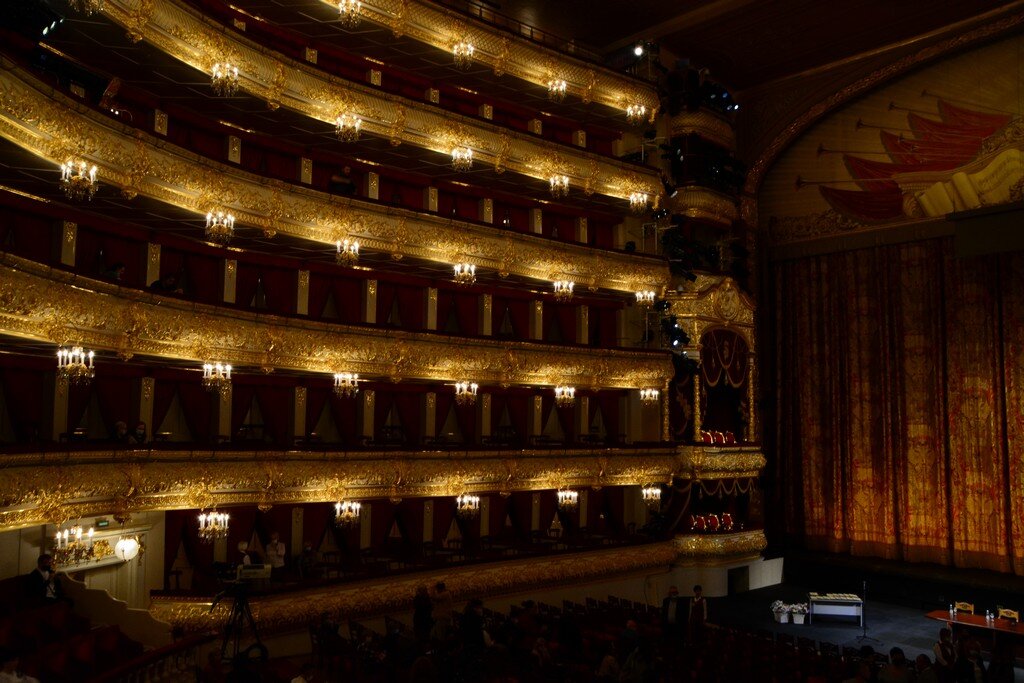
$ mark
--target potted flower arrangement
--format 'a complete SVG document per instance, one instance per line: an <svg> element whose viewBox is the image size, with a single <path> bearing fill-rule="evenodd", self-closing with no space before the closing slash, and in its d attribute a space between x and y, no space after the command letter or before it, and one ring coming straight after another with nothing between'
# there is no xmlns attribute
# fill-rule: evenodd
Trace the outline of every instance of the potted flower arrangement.
<svg viewBox="0 0 1024 683"><path fill-rule="evenodd" d="M789 610L792 616L792 620L794 624L803 624L809 608L807 603L797 603L795 604L789 605Z"/></svg>
<svg viewBox="0 0 1024 683"><path fill-rule="evenodd" d="M779 623L789 623L790 613L787 605L780 600L776 600L771 604L770 608L776 621Z"/></svg>

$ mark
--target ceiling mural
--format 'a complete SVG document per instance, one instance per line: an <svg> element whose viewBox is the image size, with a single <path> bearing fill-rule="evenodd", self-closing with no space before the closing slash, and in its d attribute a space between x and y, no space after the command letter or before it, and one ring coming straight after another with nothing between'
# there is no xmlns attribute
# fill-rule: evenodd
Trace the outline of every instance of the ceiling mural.
<svg viewBox="0 0 1024 683"><path fill-rule="evenodd" d="M1024 180L1024 124L1020 123L1024 88L1021 84L1023 37L1017 36L949 59L909 75L858 100L820 121L783 154L765 178L759 197L759 214L776 244L898 223L941 217L949 213L1019 200Z"/></svg>

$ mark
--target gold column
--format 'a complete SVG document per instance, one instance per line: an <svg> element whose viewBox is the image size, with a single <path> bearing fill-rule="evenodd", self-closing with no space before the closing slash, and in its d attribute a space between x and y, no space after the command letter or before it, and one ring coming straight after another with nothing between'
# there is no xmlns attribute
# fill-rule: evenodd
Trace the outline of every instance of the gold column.
<svg viewBox="0 0 1024 683"><path fill-rule="evenodd" d="M428 500L424 502L423 511L423 541L428 542L433 541L433 516L434 500Z"/></svg>
<svg viewBox="0 0 1024 683"><path fill-rule="evenodd" d="M700 441L699 434L702 428L702 413L701 390L701 371L694 375L693 381L694 391L694 400L693 413L694 429L693 433L694 437L694 441Z"/></svg>
<svg viewBox="0 0 1024 683"><path fill-rule="evenodd" d="M156 434L159 429L160 425L153 424L154 414L155 379L151 377L143 377L140 381L140 390L139 421L143 422L148 426L148 430L151 435Z"/></svg>
<svg viewBox="0 0 1024 683"><path fill-rule="evenodd" d="M479 213L480 221L484 223L493 224L493 199L489 198L484 198L479 201Z"/></svg>
<svg viewBox="0 0 1024 683"><path fill-rule="evenodd" d="M437 330L438 326L438 289L435 287L428 287L426 294L426 330Z"/></svg>
<svg viewBox="0 0 1024 683"><path fill-rule="evenodd" d="M666 379L663 384L661 396L662 422L662 441L667 442L671 440L670 413L670 380Z"/></svg>
<svg viewBox="0 0 1024 683"><path fill-rule="evenodd" d="M297 285L296 312L299 315L308 315L310 275L310 271L306 270L298 270Z"/></svg>
<svg viewBox="0 0 1024 683"><path fill-rule="evenodd" d="M536 436L543 433L543 427L542 396L535 395L531 399L531 407L529 425L529 436Z"/></svg>
<svg viewBox="0 0 1024 683"><path fill-rule="evenodd" d="M60 260L62 264L74 267L76 256L77 230L77 224L69 221L63 221L62 226L61 253Z"/></svg>
<svg viewBox="0 0 1024 683"><path fill-rule="evenodd" d="M306 412L307 390L305 386L296 386L294 392L294 422L293 437L296 439L304 438L306 434Z"/></svg>
<svg viewBox="0 0 1024 683"><path fill-rule="evenodd" d="M758 433L757 405L756 400L757 393L756 384L757 380L756 361L756 355L751 354L748 372L748 414L749 418L746 437L748 442L756 442Z"/></svg>
<svg viewBox="0 0 1024 683"><path fill-rule="evenodd" d="M530 320L529 331L531 340L543 340L543 301L538 300L533 302Z"/></svg>
<svg viewBox="0 0 1024 683"><path fill-rule="evenodd" d="M57 378L54 383L53 417L52 422L52 438L55 442L59 441L60 435L68 431L67 419L68 407L68 394L69 390L67 382Z"/></svg>
<svg viewBox="0 0 1024 683"><path fill-rule="evenodd" d="M232 259L226 259L224 263L223 301L226 303L235 303L236 293L237 267L237 261Z"/></svg>
<svg viewBox="0 0 1024 683"><path fill-rule="evenodd" d="M161 248L160 244L148 243L147 256L146 284L148 285L160 279L161 252Z"/></svg>
<svg viewBox="0 0 1024 683"><path fill-rule="evenodd" d="M231 423L232 393L229 385L228 391L216 392L219 397L218 412L218 436L222 437L231 438Z"/></svg>
<svg viewBox="0 0 1024 683"><path fill-rule="evenodd" d="M492 314L493 302L492 295L483 293L480 297L479 310L479 334L486 336L491 336L493 332L492 329Z"/></svg>
<svg viewBox="0 0 1024 683"><path fill-rule="evenodd" d="M491 394L485 393L480 395L479 406L477 413L478 427L477 432L481 439L487 437L491 437L491 422L492 400Z"/></svg>
<svg viewBox="0 0 1024 683"><path fill-rule="evenodd" d="M428 392L426 395L426 401L424 433L424 437L436 437L436 402L437 396L435 392Z"/></svg>
<svg viewBox="0 0 1024 683"><path fill-rule="evenodd" d="M530 224L532 232L536 234L543 234L543 214L542 210L538 208L533 209L531 209L530 218Z"/></svg>
<svg viewBox="0 0 1024 683"><path fill-rule="evenodd" d="M368 438L372 439L374 435L374 408L375 392L372 390L366 390L361 392L363 414L362 417L362 436Z"/></svg>
<svg viewBox="0 0 1024 683"><path fill-rule="evenodd" d="M377 280L366 280L364 288L363 316L364 322L371 324L376 323L377 284Z"/></svg>
<svg viewBox="0 0 1024 683"><path fill-rule="evenodd" d="M379 181L379 174L372 172L368 172L366 179L366 194L367 198L375 200L379 199L379 190L380 186Z"/></svg>
<svg viewBox="0 0 1024 683"><path fill-rule="evenodd" d="M576 326L576 343L581 344L589 344L589 308L585 305L577 305Z"/></svg>

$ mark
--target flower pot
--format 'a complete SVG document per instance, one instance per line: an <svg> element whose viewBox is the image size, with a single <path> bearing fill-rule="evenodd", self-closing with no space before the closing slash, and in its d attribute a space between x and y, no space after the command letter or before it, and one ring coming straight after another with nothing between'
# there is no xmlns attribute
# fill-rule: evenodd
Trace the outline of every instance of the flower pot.
<svg viewBox="0 0 1024 683"><path fill-rule="evenodd" d="M779 623L788 623L790 615L788 612L773 612L775 620Z"/></svg>
<svg viewBox="0 0 1024 683"><path fill-rule="evenodd" d="M794 624L804 624L805 620L806 614L800 613L792 613L792 620Z"/></svg>

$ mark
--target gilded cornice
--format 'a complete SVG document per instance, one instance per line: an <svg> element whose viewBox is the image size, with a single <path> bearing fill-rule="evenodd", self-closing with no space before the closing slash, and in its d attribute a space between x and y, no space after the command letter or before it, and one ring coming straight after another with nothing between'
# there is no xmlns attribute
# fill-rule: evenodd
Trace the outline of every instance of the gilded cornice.
<svg viewBox="0 0 1024 683"><path fill-rule="evenodd" d="M754 478L759 477L766 464L766 460L760 448L755 446L736 446L695 444L680 447L681 468L678 475L698 480L733 479Z"/></svg>
<svg viewBox="0 0 1024 683"><path fill-rule="evenodd" d="M671 304L669 313L678 317L691 339L690 348L699 349L700 340L706 330L715 327L730 327L743 336L751 352L757 348L754 331L756 306L752 298L741 290L732 278L700 274L695 282L685 284L682 291L669 289L665 297Z"/></svg>
<svg viewBox="0 0 1024 683"><path fill-rule="evenodd" d="M509 384L550 385L568 383L580 388L661 386L672 370L666 355L614 350L555 346L539 343L470 339L300 320L230 310L118 287L38 265L6 254L0 267L0 328L7 334L62 344L73 342L128 358L137 355L177 358L201 363L214 359L241 368L288 369L327 374L346 370L398 381L405 378L449 382L470 378L481 384Z"/></svg>
<svg viewBox="0 0 1024 683"><path fill-rule="evenodd" d="M660 102L656 91L650 84L546 48L485 23L431 4L414 0L362 0L362 14L368 20L391 29L396 37L404 35L437 48L450 55L453 43L464 40L474 44L474 61L492 67L496 76L509 75L546 88L549 80L556 78L567 81L568 96L577 96L585 103L597 103L622 111L630 104L644 104L651 113L652 121ZM321 0L328 5L337 8L337 3Z"/></svg>
<svg viewBox="0 0 1024 683"><path fill-rule="evenodd" d="M572 188L629 200L629 176L642 176L649 196L656 196L659 185L655 171L586 152L572 146L536 140L533 136L444 110L430 104L385 93L370 86L342 80L284 56L228 30L192 9L168 0L143 0L152 6L143 23L136 23L131 12L139 4L130 0L110 0L103 5L106 16L164 52L209 76L213 64L226 61L239 66L239 88L263 99L274 109L282 106L332 125L345 110L357 114L362 120L362 129L397 144L406 143L448 155L455 144L472 147L474 163L493 165L497 172L508 170L545 181L556 173L569 176Z"/></svg>
<svg viewBox="0 0 1024 683"><path fill-rule="evenodd" d="M683 111L670 119L670 135L674 137L695 134L723 147L729 150L735 150L736 140L735 131L730 123L721 117L706 109L701 108L695 111Z"/></svg>
<svg viewBox="0 0 1024 683"><path fill-rule="evenodd" d="M730 227L739 219L739 212L737 200L713 190L698 186L677 187L676 195L670 200L672 213L684 215L689 218L707 221Z"/></svg>
<svg viewBox="0 0 1024 683"><path fill-rule="evenodd" d="M74 451L59 453L6 454L1 459L4 474L0 479L0 531L118 512L297 503L332 503L343 497L356 499L455 496L465 492L507 494L514 491L550 490L570 486L622 486L669 480L681 463L673 447L648 448L434 451L183 451L161 450Z"/></svg>
<svg viewBox="0 0 1024 683"><path fill-rule="evenodd" d="M254 617L262 630L283 631L304 628L322 612L353 618L363 618L410 610L417 587L443 580L457 601L478 597L505 595L519 591L567 585L578 586L587 582L669 565L684 566L715 564L759 555L768 546L763 531L749 531L740 533L697 536L680 536L668 541L627 547L447 568L443 571L421 572L354 583L338 584L284 594L254 597L250 601ZM211 612L209 599L156 596L149 607L154 617L187 631L219 629L227 617L230 606L222 604Z"/></svg>
<svg viewBox="0 0 1024 683"><path fill-rule="evenodd" d="M197 213L197 222L212 208L230 209L240 225L258 227L270 236L277 232L329 245L347 237L356 237L364 249L379 250L399 259L406 255L448 264L466 258L479 267L541 280L568 277L583 286L631 292L644 288L658 289L668 283L668 271L664 262L517 234L498 229L350 199L342 199L317 191L257 176L185 151L149 135L114 122L55 92L41 93L39 83L20 71L5 70L0 76L0 135L28 150L59 165L73 154L98 165L100 182L119 186L128 197L141 194Z"/></svg>
<svg viewBox="0 0 1024 683"><path fill-rule="evenodd" d="M355 583L339 584L279 595L261 596L250 599L253 615L262 631L283 631L304 628L323 611L348 618L362 618L410 610L417 586L443 580L457 601L478 597L505 595L519 591L564 585L579 585L585 582L670 565L678 559L680 547L674 540L644 545L499 562L480 563L430 572L422 572ZM188 631L198 631L221 628L231 607L223 603L210 613L210 600L158 596L153 599L149 609L154 617Z"/></svg>

